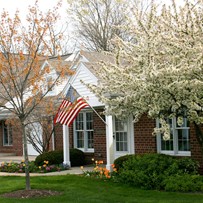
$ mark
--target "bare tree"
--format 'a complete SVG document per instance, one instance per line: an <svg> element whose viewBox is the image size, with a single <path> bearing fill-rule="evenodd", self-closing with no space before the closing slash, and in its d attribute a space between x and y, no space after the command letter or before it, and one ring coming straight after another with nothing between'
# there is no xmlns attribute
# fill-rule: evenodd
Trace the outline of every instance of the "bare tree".
<svg viewBox="0 0 203 203"><path fill-rule="evenodd" d="M81 38L81 41L86 48L91 50L98 51L109 51L113 48L110 41L117 36L125 40L130 40L131 38L127 28L128 21L126 16L126 12L129 7L128 1L104 0L92 0L86 1L81 0L77 1L68 1L71 6L69 11L73 16L76 23L76 30L79 35L79 41Z"/></svg>
<svg viewBox="0 0 203 203"><path fill-rule="evenodd" d="M48 152L50 149L50 144L52 136L54 132L53 117L54 116L40 116L42 117L38 117L37 120L34 120L27 125L26 128L26 133L28 140L28 141L39 154L41 154L44 152Z"/></svg>

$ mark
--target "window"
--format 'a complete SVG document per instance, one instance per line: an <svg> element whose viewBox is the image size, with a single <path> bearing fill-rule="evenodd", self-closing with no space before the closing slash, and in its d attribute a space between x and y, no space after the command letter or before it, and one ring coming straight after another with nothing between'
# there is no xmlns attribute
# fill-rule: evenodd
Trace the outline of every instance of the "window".
<svg viewBox="0 0 203 203"><path fill-rule="evenodd" d="M93 113L91 112L80 112L76 118L74 124L74 147L81 149L84 151L94 151L94 140L93 123Z"/></svg>
<svg viewBox="0 0 203 203"><path fill-rule="evenodd" d="M2 127L3 125L3 145L6 146L12 146L13 142L12 135L12 128L10 124L8 125L4 124L6 123L4 121Z"/></svg>
<svg viewBox="0 0 203 203"><path fill-rule="evenodd" d="M167 120L169 125L170 125L171 133L170 139L165 141L163 138L163 135L159 134L158 136L157 134L157 151L160 153L175 155L189 156L191 155L190 148L190 144L189 127L189 123L185 117L183 120L183 125L181 126L180 127L177 123L177 119L175 118L171 119L169 119ZM157 121L157 127L160 127L160 124L158 120Z"/></svg>
<svg viewBox="0 0 203 203"><path fill-rule="evenodd" d="M127 121L117 119L116 117L115 120L115 131L114 133L116 145L116 151L128 151L128 146L127 129Z"/></svg>

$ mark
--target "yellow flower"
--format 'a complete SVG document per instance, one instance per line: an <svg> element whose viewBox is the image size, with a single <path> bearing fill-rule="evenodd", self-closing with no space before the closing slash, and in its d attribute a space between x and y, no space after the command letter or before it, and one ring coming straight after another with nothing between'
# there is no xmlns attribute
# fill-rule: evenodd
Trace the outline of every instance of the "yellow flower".
<svg viewBox="0 0 203 203"><path fill-rule="evenodd" d="M46 167L46 164L44 164L43 167Z"/></svg>
<svg viewBox="0 0 203 203"><path fill-rule="evenodd" d="M45 160L44 163L47 164L50 162Z"/></svg>
<svg viewBox="0 0 203 203"><path fill-rule="evenodd" d="M94 158L90 159L93 161L94 161Z"/></svg>
<svg viewBox="0 0 203 203"><path fill-rule="evenodd" d="M26 161L23 160L20 162L24 163Z"/></svg>
<svg viewBox="0 0 203 203"><path fill-rule="evenodd" d="M41 169L41 166L37 167L40 169Z"/></svg>
<svg viewBox="0 0 203 203"><path fill-rule="evenodd" d="M22 165L25 166L25 164Z"/></svg>
<svg viewBox="0 0 203 203"><path fill-rule="evenodd" d="M81 166L80 169L83 170L84 168L85 167Z"/></svg>

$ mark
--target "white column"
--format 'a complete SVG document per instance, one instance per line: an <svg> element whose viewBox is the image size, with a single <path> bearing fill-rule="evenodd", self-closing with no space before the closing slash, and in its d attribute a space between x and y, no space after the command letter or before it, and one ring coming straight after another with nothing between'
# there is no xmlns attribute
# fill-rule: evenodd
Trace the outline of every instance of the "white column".
<svg viewBox="0 0 203 203"><path fill-rule="evenodd" d="M114 154L113 139L113 120L112 116L106 116L106 124L107 122L106 129L106 147L107 159L107 163L106 168L109 170L113 169L111 168L111 164L113 164L114 158Z"/></svg>
<svg viewBox="0 0 203 203"><path fill-rule="evenodd" d="M68 126L64 125L63 126L63 153L64 159L63 164L67 164L67 165L71 166L70 159L69 144L69 130Z"/></svg>

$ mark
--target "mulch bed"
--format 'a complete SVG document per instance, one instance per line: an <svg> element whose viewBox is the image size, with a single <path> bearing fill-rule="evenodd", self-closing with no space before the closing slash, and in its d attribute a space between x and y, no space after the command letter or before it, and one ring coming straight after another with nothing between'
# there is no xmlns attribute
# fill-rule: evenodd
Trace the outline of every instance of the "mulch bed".
<svg viewBox="0 0 203 203"><path fill-rule="evenodd" d="M3 194L2 197L13 198L33 198L44 197L58 195L62 194L61 192L49 190L42 190L36 189L33 189L29 190L20 190L8 193Z"/></svg>

